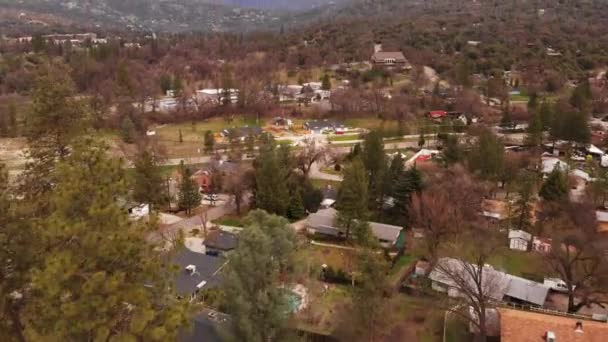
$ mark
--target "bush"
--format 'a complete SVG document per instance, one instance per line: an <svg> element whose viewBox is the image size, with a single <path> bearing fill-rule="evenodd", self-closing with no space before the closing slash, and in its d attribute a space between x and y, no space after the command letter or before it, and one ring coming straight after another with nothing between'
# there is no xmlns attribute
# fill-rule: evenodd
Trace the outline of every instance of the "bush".
<svg viewBox="0 0 608 342"><path fill-rule="evenodd" d="M340 269L335 269L329 265L328 267L322 270L321 276L321 280L329 283L344 284L350 284L352 280L344 270Z"/></svg>

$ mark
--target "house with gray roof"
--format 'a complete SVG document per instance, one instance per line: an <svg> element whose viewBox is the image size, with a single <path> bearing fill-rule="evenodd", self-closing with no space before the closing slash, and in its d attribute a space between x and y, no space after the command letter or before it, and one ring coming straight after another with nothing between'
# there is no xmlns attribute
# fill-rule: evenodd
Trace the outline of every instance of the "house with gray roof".
<svg viewBox="0 0 608 342"><path fill-rule="evenodd" d="M338 213L337 209L331 208L322 209L315 213L309 215L307 219L307 230L310 235L318 234L342 238L345 236L345 232L335 224L336 217ZM370 228L372 233L378 240L382 247L389 248L395 245L402 231L402 227L374 222L369 222Z"/></svg>
<svg viewBox="0 0 608 342"><path fill-rule="evenodd" d="M529 305L540 307L544 306L550 288L540 283L499 271L489 265L485 265L482 271L484 292L493 300L499 302L506 302ZM441 258L429 275L434 290L447 293L451 297L463 297L461 291L464 286L471 291L476 288L474 280L470 274L477 272L477 266L465 262L454 258Z"/></svg>
<svg viewBox="0 0 608 342"><path fill-rule="evenodd" d="M179 270L176 278L174 282L175 289L179 297L189 297L192 301L203 288L215 287L221 284L222 278L220 274L220 270L227 261L224 257L216 257L194 252L184 248L178 254L173 257L172 262Z"/></svg>
<svg viewBox="0 0 608 342"><path fill-rule="evenodd" d="M409 63L401 51L384 51L382 44L378 43L374 45L374 52L371 58L371 60L374 66L385 67L397 67L407 69L411 68Z"/></svg>

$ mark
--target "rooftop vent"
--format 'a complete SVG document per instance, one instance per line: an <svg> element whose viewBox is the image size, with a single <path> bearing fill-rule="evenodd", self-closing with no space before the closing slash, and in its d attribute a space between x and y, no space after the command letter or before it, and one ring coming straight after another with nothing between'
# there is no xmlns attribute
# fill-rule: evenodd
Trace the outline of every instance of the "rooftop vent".
<svg viewBox="0 0 608 342"><path fill-rule="evenodd" d="M185 267L185 270L191 275L195 274L196 272L196 266L194 265L189 265Z"/></svg>

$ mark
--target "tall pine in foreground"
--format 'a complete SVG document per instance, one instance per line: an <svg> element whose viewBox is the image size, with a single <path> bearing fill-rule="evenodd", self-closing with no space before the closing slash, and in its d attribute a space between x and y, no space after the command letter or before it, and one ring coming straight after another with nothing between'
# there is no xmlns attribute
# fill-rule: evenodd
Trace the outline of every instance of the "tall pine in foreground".
<svg viewBox="0 0 608 342"><path fill-rule="evenodd" d="M233 317L235 340L256 342L277 341L285 340L286 330L290 312L286 290L280 287L282 281L291 274L294 264L294 253L296 245L295 235L286 219L269 214L261 210L251 211L245 220L245 228L240 235L237 249L230 255L225 274L226 278L225 286L228 310Z"/></svg>
<svg viewBox="0 0 608 342"><path fill-rule="evenodd" d="M551 173L545 181L542 186L539 193L540 197L547 201L553 202L557 202L562 200L567 199L568 193L568 183L567 174L556 167Z"/></svg>
<svg viewBox="0 0 608 342"><path fill-rule="evenodd" d="M188 303L177 299L168 282L173 278L171 269L162 262L158 253L144 239L146 229L130 221L124 210L117 203L117 199L127 197L127 184L119 160L108 159L104 149L88 141L75 147L69 157L57 166L57 185L50 197L51 214L37 222L36 230L44 251L41 262L31 269L31 283L24 294L25 308L23 315L26 339L34 341L106 341L110 340L133 341L139 340L154 341L175 340L180 329L189 322L190 318Z"/></svg>
<svg viewBox="0 0 608 342"><path fill-rule="evenodd" d="M201 203L202 197L200 193L197 185L192 178L192 171L187 167L182 162L180 166L181 178L181 182L179 187L178 202L180 209L185 210L187 215L191 215L192 209L198 207Z"/></svg>
<svg viewBox="0 0 608 342"><path fill-rule="evenodd" d="M161 170L156 159L152 153L146 150L144 150L139 153L135 162L134 186L133 195L134 200L140 203L144 203L149 205L151 211L164 202L165 198L165 193L163 183L163 178Z"/></svg>
<svg viewBox="0 0 608 342"><path fill-rule="evenodd" d="M72 144L77 137L86 133L89 126L88 108L82 100L77 100L75 86L69 75L69 68L62 64L49 64L42 65L38 71L31 97L32 103L25 119L26 125L25 130L28 144L26 169L21 179L22 183L21 192L30 202L40 202L39 210L45 210L46 198L56 181L54 177L57 163L62 161L69 155Z"/></svg>
<svg viewBox="0 0 608 342"><path fill-rule="evenodd" d="M368 212L368 180L364 165L360 158L356 157L344 170L344 178L338 194L337 205L339 212L336 219L339 226L343 228L347 239L350 238L351 229L353 228L356 220L362 221L367 220Z"/></svg>

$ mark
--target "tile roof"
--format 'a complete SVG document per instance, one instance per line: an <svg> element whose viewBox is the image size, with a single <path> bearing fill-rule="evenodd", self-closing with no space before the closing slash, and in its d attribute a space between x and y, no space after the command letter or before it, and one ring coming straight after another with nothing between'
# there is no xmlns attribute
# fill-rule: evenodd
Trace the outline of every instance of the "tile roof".
<svg viewBox="0 0 608 342"><path fill-rule="evenodd" d="M501 342L534 342L545 341L545 337L548 331L555 333L555 341L574 342L601 342L608 341L608 324L604 323L546 314L526 311L499 308L501 331ZM575 332L576 322L581 322L583 326L583 332Z"/></svg>

